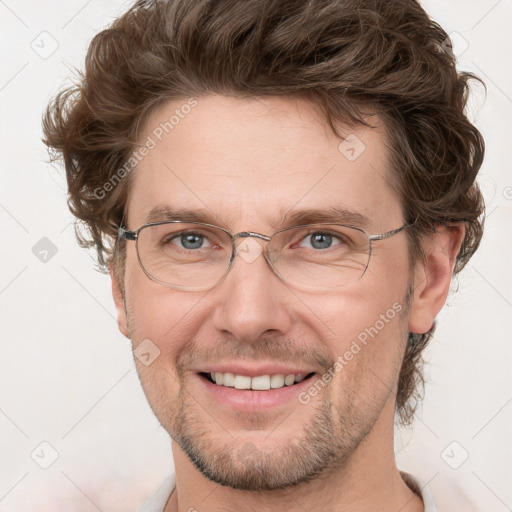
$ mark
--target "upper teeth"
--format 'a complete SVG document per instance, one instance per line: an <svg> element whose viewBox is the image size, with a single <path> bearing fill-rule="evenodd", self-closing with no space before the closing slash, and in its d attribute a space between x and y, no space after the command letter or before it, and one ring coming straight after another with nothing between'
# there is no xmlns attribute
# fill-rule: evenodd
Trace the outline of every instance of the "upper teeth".
<svg viewBox="0 0 512 512"><path fill-rule="evenodd" d="M305 378L305 374L290 374L286 375L282 374L268 375L264 375L253 377L228 373L212 372L210 375L217 385L232 387L239 389L265 390L283 387L285 385L289 386L294 384L296 382L300 382Z"/></svg>

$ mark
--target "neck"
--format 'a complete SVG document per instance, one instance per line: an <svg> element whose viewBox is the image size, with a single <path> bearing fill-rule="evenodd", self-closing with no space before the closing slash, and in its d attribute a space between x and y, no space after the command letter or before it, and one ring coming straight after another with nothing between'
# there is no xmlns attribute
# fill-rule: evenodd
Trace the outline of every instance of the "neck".
<svg viewBox="0 0 512 512"><path fill-rule="evenodd" d="M393 415L392 410L381 416L372 430L343 465L332 465L312 481L286 489L260 492L239 490L219 485L209 480L201 474L177 444L173 441L173 453L176 475L176 487L165 508L165 512L216 512L220 510L228 512L241 510L252 511L277 511L302 512L306 510L321 510L325 512L378 510L382 511L423 512L424 508L421 500L403 481L396 466L393 445L393 422L386 416Z"/></svg>

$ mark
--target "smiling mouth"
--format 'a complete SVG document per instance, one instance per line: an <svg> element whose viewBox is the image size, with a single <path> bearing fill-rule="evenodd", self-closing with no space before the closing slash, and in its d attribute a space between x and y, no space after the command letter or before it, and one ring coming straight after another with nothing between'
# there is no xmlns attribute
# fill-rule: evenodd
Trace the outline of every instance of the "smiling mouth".
<svg viewBox="0 0 512 512"><path fill-rule="evenodd" d="M274 389L279 389L285 387L289 387L311 378L316 373L302 374L281 374L263 375L252 377L241 375L236 375L232 373L225 373L215 372L209 373L201 372L199 375L210 382L221 387L228 387L240 390L249 390L266 391Z"/></svg>

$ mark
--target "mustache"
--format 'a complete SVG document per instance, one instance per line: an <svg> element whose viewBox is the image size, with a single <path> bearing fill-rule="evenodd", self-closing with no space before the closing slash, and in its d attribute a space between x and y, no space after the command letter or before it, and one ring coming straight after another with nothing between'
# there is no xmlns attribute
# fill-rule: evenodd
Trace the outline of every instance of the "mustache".
<svg viewBox="0 0 512 512"><path fill-rule="evenodd" d="M331 354L320 350L316 347L308 347L283 337L262 336L261 338L251 342L237 340L233 338L226 338L213 345L200 345L195 339L183 347L178 357L177 370L181 374L191 367L207 364L214 364L229 360L240 360L256 362L262 361L287 364L305 365L317 368L321 371L326 371L336 362Z"/></svg>

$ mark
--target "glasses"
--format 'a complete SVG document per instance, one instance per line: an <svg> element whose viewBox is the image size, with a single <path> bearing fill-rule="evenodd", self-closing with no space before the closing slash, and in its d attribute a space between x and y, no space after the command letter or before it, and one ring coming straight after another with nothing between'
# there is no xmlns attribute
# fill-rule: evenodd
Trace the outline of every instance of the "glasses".
<svg viewBox="0 0 512 512"><path fill-rule="evenodd" d="M413 224L407 224L382 234L369 235L361 228L346 225L321 223L296 226L281 229L268 236L253 232L242 232L235 234L219 226L204 223L173 220L142 225L135 232L118 227L119 239L135 241L139 264L150 279L170 288L186 291L207 291L218 285L225 278L232 267L237 254L248 263L252 263L261 253L277 277L291 286L307 291L324 291L333 290L360 281L368 268L373 243L390 238Z"/></svg>

